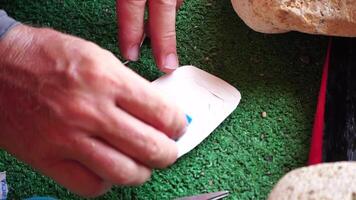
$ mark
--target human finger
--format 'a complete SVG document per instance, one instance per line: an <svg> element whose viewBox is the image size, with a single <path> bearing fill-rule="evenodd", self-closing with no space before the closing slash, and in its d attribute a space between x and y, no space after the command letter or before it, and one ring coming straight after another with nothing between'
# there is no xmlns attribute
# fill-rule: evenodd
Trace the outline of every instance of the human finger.
<svg viewBox="0 0 356 200"><path fill-rule="evenodd" d="M63 160L51 164L47 166L43 166L41 170L44 174L52 178L57 182L70 190L75 193L82 196L90 197L94 197L99 196L105 193L110 189L112 185L110 183L106 182L99 177L94 173L86 168L78 162L71 160Z"/></svg>
<svg viewBox="0 0 356 200"><path fill-rule="evenodd" d="M144 15L146 3L146 0L117 0L117 18L119 30L118 32L119 36L119 45L122 53L125 59L132 61L137 61L139 57L140 46L140 42L144 31Z"/></svg>
<svg viewBox="0 0 356 200"><path fill-rule="evenodd" d="M167 73L174 71L179 65L178 57L176 47L176 31L175 27L176 13L177 0L150 0L149 3L149 26L153 52L156 62L160 70Z"/></svg>
<svg viewBox="0 0 356 200"><path fill-rule="evenodd" d="M187 125L187 121L185 115L181 109L174 103L160 94L158 90L152 86L153 85L141 77L131 71L125 70L121 70L119 73L125 77L126 84L121 84L122 89L117 91L116 99L115 101L117 106L149 125L162 132L172 139L178 139L184 132Z"/></svg>
<svg viewBox="0 0 356 200"><path fill-rule="evenodd" d="M174 141L168 138L165 134L150 126L121 109L115 108L107 112L105 128L103 134L99 134L96 136L107 142L112 146L138 162L150 168L164 168L174 163L177 158L178 152L177 147Z"/></svg>
<svg viewBox="0 0 356 200"><path fill-rule="evenodd" d="M104 180L111 183L119 185L138 185L143 183L149 179L151 175L151 170L144 166L136 162L132 159L119 151L111 147L109 144L98 138L87 137L83 137L77 144L75 148L77 149L73 155L84 165L88 167L92 171L93 171L100 177Z"/></svg>

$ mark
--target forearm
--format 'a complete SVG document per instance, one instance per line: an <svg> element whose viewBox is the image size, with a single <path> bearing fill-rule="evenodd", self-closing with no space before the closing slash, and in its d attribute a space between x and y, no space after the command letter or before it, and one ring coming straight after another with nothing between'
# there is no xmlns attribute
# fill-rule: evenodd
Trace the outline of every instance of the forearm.
<svg viewBox="0 0 356 200"><path fill-rule="evenodd" d="M4 11L0 10L0 98L0 108L1 112L0 117L0 127L2 127L0 134L0 149L4 149L14 154L18 153L11 150L13 145L21 140L21 130L25 129L26 125L21 116L32 111L37 105L37 103L32 94L39 88L38 79L34 74L37 71L32 67L32 69L22 63L26 63L30 64L34 58L32 56L28 56L34 49L32 45L34 36L34 28L20 24L13 19L7 16ZM23 144L21 148L27 148ZM27 95L23 95L24 92Z"/></svg>

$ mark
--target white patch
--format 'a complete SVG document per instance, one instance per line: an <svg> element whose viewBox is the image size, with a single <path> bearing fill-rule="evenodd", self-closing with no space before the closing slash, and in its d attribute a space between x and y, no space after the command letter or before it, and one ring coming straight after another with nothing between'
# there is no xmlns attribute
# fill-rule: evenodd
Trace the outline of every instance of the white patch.
<svg viewBox="0 0 356 200"><path fill-rule="evenodd" d="M193 149L203 141L207 137L235 110L239 103L241 98L239 91L225 81L193 66L185 66L179 68L172 73L162 77L153 82L154 87L155 86L179 106L180 106L182 110L192 118L192 121L188 128L186 133L177 141L178 149L178 157L180 157Z"/></svg>

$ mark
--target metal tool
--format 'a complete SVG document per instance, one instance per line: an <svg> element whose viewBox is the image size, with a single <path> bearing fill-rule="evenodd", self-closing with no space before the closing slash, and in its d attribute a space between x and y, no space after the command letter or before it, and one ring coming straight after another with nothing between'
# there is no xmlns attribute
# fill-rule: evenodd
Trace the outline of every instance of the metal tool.
<svg viewBox="0 0 356 200"><path fill-rule="evenodd" d="M193 196L178 198L174 200L217 200L222 199L230 195L228 191L221 191L219 192L210 193L202 194Z"/></svg>

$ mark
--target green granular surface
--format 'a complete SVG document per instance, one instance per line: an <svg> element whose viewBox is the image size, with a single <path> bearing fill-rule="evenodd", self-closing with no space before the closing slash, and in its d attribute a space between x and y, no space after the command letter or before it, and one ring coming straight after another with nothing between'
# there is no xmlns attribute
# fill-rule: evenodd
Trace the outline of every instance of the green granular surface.
<svg viewBox="0 0 356 200"><path fill-rule="evenodd" d="M265 199L275 183L288 171L305 165L307 161L313 120L317 99L323 62L328 39L324 37L293 33L274 35L257 33L248 28L237 16L228 0L186 0L177 17L178 48L181 65L194 65L222 78L240 90L242 97L241 103L231 116L216 129L213 134L198 147L169 168L162 171L155 171L150 182L138 187L117 187L107 194L97 199L171 199L183 196L215 191L226 190L231 192L230 199ZM23 0L0 0L0 7L6 10L11 16L24 23L39 26L49 27L93 41L115 53L120 58L118 49L114 0L41 0L37 1ZM19 199L37 195L44 196L48 195L64 199L80 199L49 179L43 176L4 152L0 152L0 171L7 171L10 190L10 199ZM152 81L161 75L155 66L149 43L145 43L142 48L141 59L137 62L129 64L130 68ZM261 117L262 112L268 113L266 118Z"/></svg>

